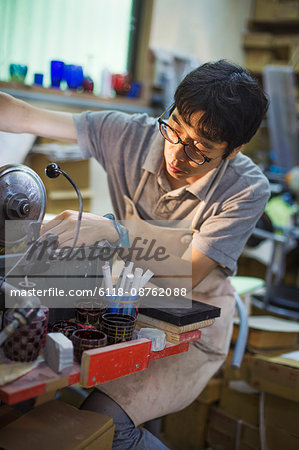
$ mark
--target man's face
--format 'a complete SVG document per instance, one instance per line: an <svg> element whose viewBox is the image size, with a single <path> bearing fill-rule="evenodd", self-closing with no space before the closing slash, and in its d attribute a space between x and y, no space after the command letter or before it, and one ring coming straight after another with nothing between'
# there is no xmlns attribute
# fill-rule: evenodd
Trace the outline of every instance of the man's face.
<svg viewBox="0 0 299 450"><path fill-rule="evenodd" d="M191 143L195 142L196 146L204 156L212 160L201 165L196 164L186 155L183 144L173 144L165 139L164 152L166 174L169 181L176 181L176 186L195 183L194 182L219 165L225 153L227 146L227 142L216 143L198 135L195 127L203 114L202 110L196 113L191 116L191 126L186 124L175 108L168 121L169 126L173 129L184 143ZM230 159L231 154L228 158Z"/></svg>

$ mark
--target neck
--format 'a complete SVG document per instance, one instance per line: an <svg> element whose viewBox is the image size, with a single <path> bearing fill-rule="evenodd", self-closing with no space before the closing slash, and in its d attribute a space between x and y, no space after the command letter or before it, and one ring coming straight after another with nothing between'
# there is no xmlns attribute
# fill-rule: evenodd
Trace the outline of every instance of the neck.
<svg viewBox="0 0 299 450"><path fill-rule="evenodd" d="M181 179L183 180L173 178L165 169L165 175L167 179L172 190L174 190L187 185L189 184L190 185L194 183L199 179L203 177L206 174L200 175L199 175L185 179Z"/></svg>

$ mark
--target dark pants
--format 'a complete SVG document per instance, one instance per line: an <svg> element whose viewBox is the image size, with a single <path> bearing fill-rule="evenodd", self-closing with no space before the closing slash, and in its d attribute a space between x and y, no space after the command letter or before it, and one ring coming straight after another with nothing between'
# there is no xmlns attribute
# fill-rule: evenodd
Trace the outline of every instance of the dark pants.
<svg viewBox="0 0 299 450"><path fill-rule="evenodd" d="M114 439L112 449L115 450L127 450L131 449L142 450L167 450L168 448L150 432L144 428L136 428L134 424L129 417L120 406L109 397L100 391L95 389L86 399L82 404L81 409L93 411L112 417L115 427Z"/></svg>

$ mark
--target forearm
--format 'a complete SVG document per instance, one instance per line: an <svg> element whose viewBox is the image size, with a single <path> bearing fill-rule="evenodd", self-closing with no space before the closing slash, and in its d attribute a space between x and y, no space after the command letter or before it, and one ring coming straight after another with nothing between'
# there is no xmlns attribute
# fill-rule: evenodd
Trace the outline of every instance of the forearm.
<svg viewBox="0 0 299 450"><path fill-rule="evenodd" d="M126 249L119 249L118 253L120 258L126 261L132 261L135 268L140 267L145 271L148 269L154 273L154 277L150 281L160 287L173 289L178 288L180 289L185 288L188 292L193 288L192 278L192 265L191 261L183 260L180 257L173 254L163 246L163 242L159 242L145 235L144 231L139 234L136 229L132 233L132 229L129 231L130 247ZM124 224L128 227L128 221Z"/></svg>
<svg viewBox="0 0 299 450"><path fill-rule="evenodd" d="M127 261L132 261L136 267L141 267L143 270L150 269L155 275L152 280L155 284L164 288L185 288L189 291L200 283L217 267L218 263L198 250L194 249L190 245L182 256L178 256L172 251L176 244L174 240L173 247L165 248L163 238L163 230L161 233L162 236L160 240L157 233L154 240L152 235L147 233L147 228L143 226L142 221L125 221L124 224L129 229L130 247L127 249L120 250L120 256Z"/></svg>
<svg viewBox="0 0 299 450"><path fill-rule="evenodd" d="M68 113L54 111L38 108L4 93L0 92L0 131L19 133L29 133L54 139L64 140L70 142L76 142L76 131L73 119L72 114Z"/></svg>

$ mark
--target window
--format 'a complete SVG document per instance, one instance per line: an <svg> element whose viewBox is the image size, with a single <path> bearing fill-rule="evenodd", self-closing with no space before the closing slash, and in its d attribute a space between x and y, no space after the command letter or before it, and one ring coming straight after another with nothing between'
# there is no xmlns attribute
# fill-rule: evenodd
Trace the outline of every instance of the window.
<svg viewBox="0 0 299 450"><path fill-rule="evenodd" d="M79 64L83 66L84 74L91 76L94 81L96 93L100 88L102 70L106 68L113 73L122 73L127 71L127 62L129 50L129 42L132 4L132 0L0 0L0 49L0 79L9 80L9 63L25 64L29 67L26 79L26 84L33 84L33 73L44 73L44 86L50 86L50 61L54 59L61 60L68 64Z"/></svg>

